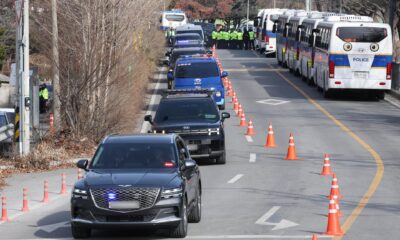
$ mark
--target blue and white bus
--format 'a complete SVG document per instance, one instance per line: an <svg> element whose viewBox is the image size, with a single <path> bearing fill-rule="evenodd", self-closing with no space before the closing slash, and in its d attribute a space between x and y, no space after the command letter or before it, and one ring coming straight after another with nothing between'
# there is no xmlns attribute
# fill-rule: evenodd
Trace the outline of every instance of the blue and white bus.
<svg viewBox="0 0 400 240"><path fill-rule="evenodd" d="M298 74L300 73L300 65L299 61L300 49L300 41L298 41L300 36L301 36L301 31L300 33L299 29L304 19L308 18L308 13L306 12L297 12L290 18L288 28L287 47L286 52L287 50L287 62L288 68Z"/></svg>
<svg viewBox="0 0 400 240"><path fill-rule="evenodd" d="M315 30L316 36L315 45L316 49L315 58L315 74L316 84L319 90L323 92L324 97L330 97L333 91L346 89L363 90L380 99L384 98L385 91L391 89L392 54L393 50L392 43L392 35L390 25L382 23L374 23L371 17L347 15L348 16L334 16L326 18L326 20L319 22Z"/></svg>
<svg viewBox="0 0 400 240"><path fill-rule="evenodd" d="M279 15L283 13L287 9L266 9L262 12L262 16L258 17L256 21L258 24L257 33L255 43L256 47L260 53L264 53L267 56L271 55L273 56L276 52L276 33L272 33L274 21L278 20Z"/></svg>
<svg viewBox="0 0 400 240"><path fill-rule="evenodd" d="M176 27L181 26L187 24L187 20L188 22L186 15L183 11L179 10L173 10L169 11L163 11L162 14L160 21L161 25L160 28L165 31L166 30L169 28L175 29Z"/></svg>

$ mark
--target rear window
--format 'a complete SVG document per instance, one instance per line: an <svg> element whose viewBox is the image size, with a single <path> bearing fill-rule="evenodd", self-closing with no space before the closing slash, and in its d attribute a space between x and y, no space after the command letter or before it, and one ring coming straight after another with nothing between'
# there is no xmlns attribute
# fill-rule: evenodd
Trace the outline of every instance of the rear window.
<svg viewBox="0 0 400 240"><path fill-rule="evenodd" d="M155 122L160 124L171 121L174 122L185 122L196 121L213 123L219 120L218 110L216 109L215 104L212 99L200 99L181 101L162 101L159 106L155 117Z"/></svg>
<svg viewBox="0 0 400 240"><path fill-rule="evenodd" d="M177 35L175 38L175 41L190 40L202 40L200 36L198 35L189 35L181 36Z"/></svg>
<svg viewBox="0 0 400 240"><path fill-rule="evenodd" d="M93 169L132 169L155 168L165 168L164 164L167 162L172 162L176 164L175 157L172 144L150 143L107 143L101 145L94 156L91 167Z"/></svg>
<svg viewBox="0 0 400 240"><path fill-rule="evenodd" d="M194 51L185 51L173 52L172 56L171 57L171 62L174 63L175 63L177 59L181 56L186 55L193 55L200 54L204 54L207 52L204 50L198 50Z"/></svg>
<svg viewBox="0 0 400 240"><path fill-rule="evenodd" d="M379 42L386 38L387 36L387 31L385 28L369 27L339 27L338 29L337 27L336 35L342 40L346 42Z"/></svg>
<svg viewBox="0 0 400 240"><path fill-rule="evenodd" d="M217 67L216 63L212 62L196 62L192 63L188 63L182 64L177 65L175 73L176 78L201 78L214 77L218 77L219 75L218 67Z"/></svg>
<svg viewBox="0 0 400 240"><path fill-rule="evenodd" d="M171 14L167 14L166 16L165 14L165 18L169 21L175 21L179 22L183 21L185 17L184 16L184 15Z"/></svg>
<svg viewBox="0 0 400 240"><path fill-rule="evenodd" d="M198 34L201 39L202 39L202 31L198 30L180 30L182 31L177 31L177 34L183 34L190 33L194 33Z"/></svg>

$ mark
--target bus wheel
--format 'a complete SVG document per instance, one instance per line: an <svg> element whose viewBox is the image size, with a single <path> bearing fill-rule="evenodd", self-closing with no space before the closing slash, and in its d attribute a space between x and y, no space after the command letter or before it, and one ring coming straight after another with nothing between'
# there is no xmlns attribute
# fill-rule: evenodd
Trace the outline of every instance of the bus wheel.
<svg viewBox="0 0 400 240"><path fill-rule="evenodd" d="M384 100L385 96L385 92L383 91L377 91L376 94L376 98L379 100Z"/></svg>
<svg viewBox="0 0 400 240"><path fill-rule="evenodd" d="M332 90L330 90L326 89L325 84L325 80L324 83L322 90L323 97L328 99L329 98L330 98L332 94L331 95Z"/></svg>

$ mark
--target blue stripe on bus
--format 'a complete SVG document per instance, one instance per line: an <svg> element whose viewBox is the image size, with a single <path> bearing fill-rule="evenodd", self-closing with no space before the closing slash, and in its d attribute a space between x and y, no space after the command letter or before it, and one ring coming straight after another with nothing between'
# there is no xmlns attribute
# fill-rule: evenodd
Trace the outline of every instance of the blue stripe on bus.
<svg viewBox="0 0 400 240"><path fill-rule="evenodd" d="M335 62L335 66L341 67L339 66L348 67L350 66L348 55L344 54L330 54L329 57L329 61L331 61ZM372 67L386 67L387 65L388 62L389 64L392 60L392 56L384 55L375 55L374 58L373 62L371 66Z"/></svg>
<svg viewBox="0 0 400 240"><path fill-rule="evenodd" d="M267 34L270 38L276 38L276 33L274 33L271 31L267 31L264 29L263 28L262 33L263 35Z"/></svg>

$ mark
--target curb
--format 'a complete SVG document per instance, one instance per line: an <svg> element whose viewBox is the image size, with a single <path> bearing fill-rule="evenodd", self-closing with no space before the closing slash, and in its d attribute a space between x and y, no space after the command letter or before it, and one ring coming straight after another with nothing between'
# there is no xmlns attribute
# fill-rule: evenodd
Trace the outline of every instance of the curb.
<svg viewBox="0 0 400 240"><path fill-rule="evenodd" d="M395 97L395 98L400 100L400 90L395 90L393 89L388 92L391 96Z"/></svg>

